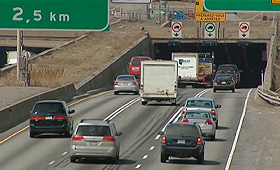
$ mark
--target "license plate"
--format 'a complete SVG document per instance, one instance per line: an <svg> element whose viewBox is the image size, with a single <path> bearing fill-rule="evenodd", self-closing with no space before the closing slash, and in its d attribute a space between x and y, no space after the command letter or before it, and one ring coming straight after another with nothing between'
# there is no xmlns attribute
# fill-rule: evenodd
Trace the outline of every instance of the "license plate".
<svg viewBox="0 0 280 170"><path fill-rule="evenodd" d="M52 116L45 116L45 120L52 120Z"/></svg>
<svg viewBox="0 0 280 170"><path fill-rule="evenodd" d="M221 82L221 84L226 84L226 82Z"/></svg>
<svg viewBox="0 0 280 170"><path fill-rule="evenodd" d="M89 145L92 146L97 146L98 144L98 142L89 142Z"/></svg>
<svg viewBox="0 0 280 170"><path fill-rule="evenodd" d="M185 144L185 140L178 140L178 144Z"/></svg>

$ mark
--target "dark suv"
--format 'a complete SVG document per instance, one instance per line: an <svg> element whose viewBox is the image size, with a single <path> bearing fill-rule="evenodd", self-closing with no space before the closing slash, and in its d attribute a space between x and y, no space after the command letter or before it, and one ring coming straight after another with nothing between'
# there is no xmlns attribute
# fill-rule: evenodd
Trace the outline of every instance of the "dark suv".
<svg viewBox="0 0 280 170"><path fill-rule="evenodd" d="M192 123L174 122L169 124L168 124L165 130L160 132L161 138L161 159L160 157L161 162L166 162L170 156L182 158L186 158L193 157L197 159L197 163L202 163L204 160L204 153L205 141L204 141L201 129L198 124Z"/></svg>
<svg viewBox="0 0 280 170"><path fill-rule="evenodd" d="M43 100L41 101L37 101L33 107L31 111L30 120L30 137L32 138L36 136L34 135L38 135L44 133L56 133L63 134L68 137L70 137L72 132L73 132L73 121L71 116L69 115L75 112L75 110L70 110L67 105L65 101L61 100Z"/></svg>

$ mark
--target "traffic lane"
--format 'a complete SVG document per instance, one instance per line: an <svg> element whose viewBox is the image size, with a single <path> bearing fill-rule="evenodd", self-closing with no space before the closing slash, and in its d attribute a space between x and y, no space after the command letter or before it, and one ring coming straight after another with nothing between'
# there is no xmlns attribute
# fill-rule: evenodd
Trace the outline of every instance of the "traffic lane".
<svg viewBox="0 0 280 170"><path fill-rule="evenodd" d="M62 163L66 161L60 159L66 159L68 164L70 159L66 158L69 151L70 143L70 138L66 138L55 135L44 135L41 137L33 139L29 139L29 129L27 128L26 130L16 135L10 139L4 142L0 146L0 152L6 154L1 154L0 169L7 170L11 169L18 170L16 169L22 170L27 169L25 170L40 169L45 169L49 168L51 169L56 166L59 162L55 160L62 161L60 166L67 166ZM100 97L93 98L86 100L81 103L71 106L72 109L76 109L76 113L73 114L74 121L77 122L84 118L95 118L102 119L106 116L110 114L110 111L115 110L121 105L125 103L138 96L136 95L124 95L117 97L113 95L109 92L99 96ZM27 127L29 123L29 119L18 126L24 127ZM12 128L17 131L18 127ZM17 164L13 163L17 161Z"/></svg>
<svg viewBox="0 0 280 170"><path fill-rule="evenodd" d="M219 103L225 106L221 108L219 113L224 116L219 117L220 125L216 132L216 141L211 141L207 140L205 148L205 160L203 164L197 164L195 158L173 158L167 163L160 163L160 141L158 141L158 145L156 145L154 151L158 154L156 158L149 162L147 166L144 166L149 170L159 169L164 170L176 169L195 170L199 169L200 170L223 170L225 166L229 152L231 148L236 128L238 123L236 121L232 121L232 119L237 119L238 121L241 114L236 107L241 108L241 111L245 101L244 97L246 97L248 90L243 90L238 93L232 95L232 93L225 93L217 95L209 91L203 96L208 97L212 97L215 99L217 99ZM223 97L223 99L218 99L219 97Z"/></svg>
<svg viewBox="0 0 280 170"><path fill-rule="evenodd" d="M280 149L279 140L280 142L279 128L280 130L279 117L280 119L279 110L279 106L274 106L268 103L259 97L255 89L249 99L249 107L248 107L240 135L236 149L233 156L233 159L230 166L230 170L256 169L269 170L274 170L279 169Z"/></svg>
<svg viewBox="0 0 280 170"><path fill-rule="evenodd" d="M143 149L137 149L142 146L144 142L149 144L150 137L149 133L155 135L159 131L162 126L164 120L169 118L169 111L171 114L181 105L172 105L168 102L152 102L145 106L142 105L140 99L136 103L122 110L123 111L111 120L115 123L118 130L123 132L123 136L120 136L121 142L120 161L116 164L106 164L106 161L94 161L92 162L88 161L76 163L71 163L64 167L65 169L70 170L78 168L83 169L89 168L94 169L115 169L116 167L119 169L123 167L126 169L134 169L134 164L138 162L137 159L131 158L130 159L131 155L138 155L138 152ZM179 99L178 102L185 101ZM186 90L182 93L185 94ZM122 97L121 95L117 97Z"/></svg>

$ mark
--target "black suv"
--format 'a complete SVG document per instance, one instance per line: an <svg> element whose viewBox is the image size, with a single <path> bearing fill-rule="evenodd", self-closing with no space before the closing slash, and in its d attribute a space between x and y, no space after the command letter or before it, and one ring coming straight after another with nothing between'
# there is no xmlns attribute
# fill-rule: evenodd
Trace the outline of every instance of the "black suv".
<svg viewBox="0 0 280 170"><path fill-rule="evenodd" d="M75 110L70 110L67 105L65 101L61 100L43 100L41 101L37 101L33 107L31 111L30 120L30 137L32 138L39 134L46 133L56 133L63 134L68 137L70 137L72 132L73 132L73 121L71 116L69 115L75 112Z"/></svg>
<svg viewBox="0 0 280 170"><path fill-rule="evenodd" d="M193 157L197 159L197 163L202 163L204 160L204 153L205 141L204 141L201 129L198 124L192 123L175 122L168 124L165 130L158 133L161 135L161 159L160 157L161 162L166 162L170 156L182 158L186 158Z"/></svg>

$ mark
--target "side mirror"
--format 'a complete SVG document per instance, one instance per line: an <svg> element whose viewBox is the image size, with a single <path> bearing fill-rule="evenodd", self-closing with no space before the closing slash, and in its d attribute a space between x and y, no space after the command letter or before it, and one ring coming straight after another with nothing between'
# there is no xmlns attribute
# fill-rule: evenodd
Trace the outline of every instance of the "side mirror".
<svg viewBox="0 0 280 170"><path fill-rule="evenodd" d="M214 107L217 108L221 108L221 106L222 105L218 104Z"/></svg>
<svg viewBox="0 0 280 170"><path fill-rule="evenodd" d="M75 110L69 110L68 113L70 114L75 113Z"/></svg>
<svg viewBox="0 0 280 170"><path fill-rule="evenodd" d="M118 136L120 136L124 133L120 132L116 132L117 137Z"/></svg>

